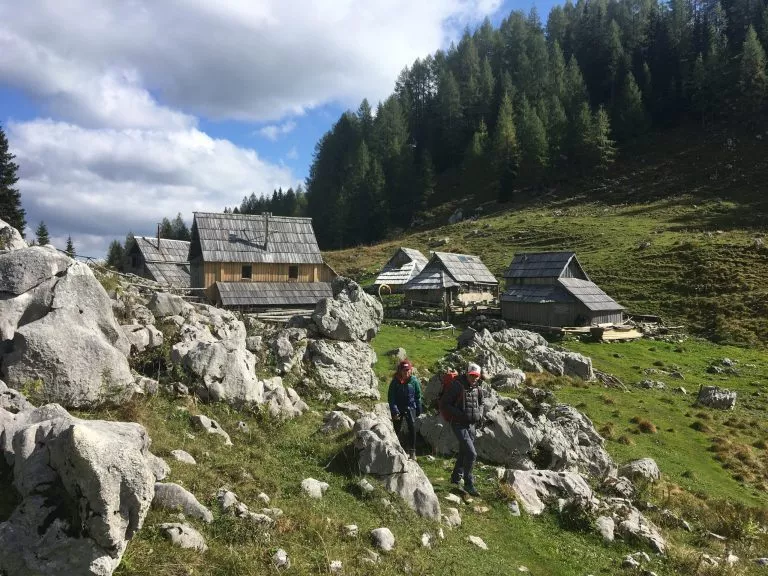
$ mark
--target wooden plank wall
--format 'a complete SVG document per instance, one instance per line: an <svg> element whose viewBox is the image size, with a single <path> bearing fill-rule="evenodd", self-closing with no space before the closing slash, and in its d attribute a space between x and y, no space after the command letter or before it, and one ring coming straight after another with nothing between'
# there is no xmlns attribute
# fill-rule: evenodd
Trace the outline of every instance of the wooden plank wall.
<svg viewBox="0 0 768 576"><path fill-rule="evenodd" d="M291 281L298 282L329 282L336 276L326 264L298 264L298 278L293 279L289 278L289 264L271 264L257 263L251 264L252 270L252 276L250 280L242 278L242 263L217 263L205 262L204 267L204 287L207 288L218 281L231 282L287 282Z"/></svg>

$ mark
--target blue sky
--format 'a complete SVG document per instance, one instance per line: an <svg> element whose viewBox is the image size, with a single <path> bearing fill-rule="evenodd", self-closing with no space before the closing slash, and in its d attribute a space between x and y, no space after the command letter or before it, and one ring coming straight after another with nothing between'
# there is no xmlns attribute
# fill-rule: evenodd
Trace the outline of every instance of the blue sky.
<svg viewBox="0 0 768 576"><path fill-rule="evenodd" d="M244 195L300 184L307 174L316 142L345 109L355 109L364 96L374 103L391 92L398 72L415 59L447 45L466 26L475 27L488 15L496 26L511 9L530 10L534 3L496 0L337 0L209 0L203 3L184 0L113 2L105 0L0 0L0 118L21 169L19 186L28 221L27 235L43 219L49 227L54 245L62 247L70 234L80 254L102 257L109 242L131 231L138 235L152 234L159 219L180 212L190 224L193 211L216 211L239 203ZM543 20L552 2L535 2Z"/></svg>

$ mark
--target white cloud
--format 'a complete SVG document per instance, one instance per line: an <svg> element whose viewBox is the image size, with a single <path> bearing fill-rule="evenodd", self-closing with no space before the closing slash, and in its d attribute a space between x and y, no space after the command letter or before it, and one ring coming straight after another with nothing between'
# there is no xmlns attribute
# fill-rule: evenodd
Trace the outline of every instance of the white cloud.
<svg viewBox="0 0 768 576"><path fill-rule="evenodd" d="M286 158L290 160L297 160L299 156L296 146L294 146L286 153Z"/></svg>
<svg viewBox="0 0 768 576"><path fill-rule="evenodd" d="M72 235L80 253L101 256L110 240L123 237L129 231L139 234L152 234L157 222L164 216L172 217L180 211L190 225L193 211L220 211L226 206L239 205L244 195L296 184L289 169L264 162L253 150L240 148L226 140L214 139L194 128L172 131L126 129L87 129L71 124L46 120L22 123L10 123L7 127L10 142L20 168L20 187L30 227L34 228L40 220L46 221L52 238ZM95 250L97 254L89 254L84 250Z"/></svg>
<svg viewBox="0 0 768 576"><path fill-rule="evenodd" d="M365 96L375 101L391 92L397 73L406 65L445 44L448 32L496 10L501 0L324 0L183 0L108 2L101 0L27 0L16 2L0 1L0 78L45 100L64 119L91 125L128 126L188 125L193 119L177 110L208 117L270 122L332 100L354 106ZM155 104L154 94L170 109Z"/></svg>
<svg viewBox="0 0 768 576"><path fill-rule="evenodd" d="M280 136L285 135L293 131L296 126L296 121L289 120L279 125L268 125L263 127L258 131L261 135L272 141L277 141Z"/></svg>

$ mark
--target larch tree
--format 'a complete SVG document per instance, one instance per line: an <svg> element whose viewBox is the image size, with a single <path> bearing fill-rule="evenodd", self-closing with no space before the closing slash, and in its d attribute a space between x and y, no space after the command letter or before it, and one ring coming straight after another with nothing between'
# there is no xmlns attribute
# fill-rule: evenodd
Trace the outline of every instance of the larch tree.
<svg viewBox="0 0 768 576"><path fill-rule="evenodd" d="M766 59L765 52L757 37L754 27L749 25L742 49L739 78L739 85L742 98L748 111L754 113L761 109L768 93L768 79L766 75Z"/></svg>

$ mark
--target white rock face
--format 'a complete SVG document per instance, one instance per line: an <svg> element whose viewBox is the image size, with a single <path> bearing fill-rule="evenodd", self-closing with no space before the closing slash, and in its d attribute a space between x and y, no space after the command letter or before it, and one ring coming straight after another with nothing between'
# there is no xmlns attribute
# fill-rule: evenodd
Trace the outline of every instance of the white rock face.
<svg viewBox="0 0 768 576"><path fill-rule="evenodd" d="M435 520L440 519L440 508L439 501L429 480L417 463L410 459L400 444L390 418L388 404L377 404L375 411L362 416L354 425L355 447L359 453L359 466L362 473L371 474L382 480L386 489L402 497L408 505L420 515Z"/></svg>
<svg viewBox="0 0 768 576"><path fill-rule="evenodd" d="M631 461L620 467L618 471L619 476L623 476L632 480L646 480L654 483L660 479L660 471L655 461L649 457L637 460Z"/></svg>
<svg viewBox="0 0 768 576"><path fill-rule="evenodd" d="M395 542L395 537L389 528L384 527L378 528L371 531L371 536L373 544L375 547L385 552L389 552L394 548Z"/></svg>
<svg viewBox="0 0 768 576"><path fill-rule="evenodd" d="M200 552L205 552L208 548L204 538L197 530L187 524L175 523L165 523L158 526L163 536L170 540L173 545L187 549L194 549Z"/></svg>
<svg viewBox="0 0 768 576"><path fill-rule="evenodd" d="M24 395L16 390L10 388L0 379L0 409L4 410L12 414L16 414L20 412L34 409L34 406L28 402Z"/></svg>
<svg viewBox="0 0 768 576"><path fill-rule="evenodd" d="M161 318L178 315L183 316L188 312L190 305L179 296L163 292L157 292L151 297L148 308L156 317Z"/></svg>
<svg viewBox="0 0 768 576"><path fill-rule="evenodd" d="M0 301L0 340L11 340L10 344L2 355L2 377L11 386L21 387L31 382L39 382L38 396L45 402L56 402L69 407L86 408L105 403L120 403L133 393L134 383L126 358L131 346L114 317L110 299L87 265L73 261L51 247L33 246L0 253Z"/></svg>
<svg viewBox="0 0 768 576"><path fill-rule="evenodd" d="M356 340L368 342L376 335L383 319L383 307L379 301L366 293L358 284L348 278L338 277L332 281L333 297L321 300L316 307L312 315L312 320L321 335L331 339L350 342Z"/></svg>
<svg viewBox="0 0 768 576"><path fill-rule="evenodd" d="M372 367L376 362L377 358L375 353L368 343L357 341L345 342L324 339L311 341L307 348L305 360L312 368L316 374L322 387L339 391L349 396L379 399L378 383Z"/></svg>
<svg viewBox="0 0 768 576"><path fill-rule="evenodd" d="M171 510L181 510L185 515L197 518L207 523L213 522L213 515L206 507L199 503L195 496L177 484L171 483L157 483L155 486L155 494L153 502L153 506L160 508Z"/></svg>
<svg viewBox="0 0 768 576"><path fill-rule="evenodd" d="M615 524L614 520L610 517L606 516L601 516L596 519L595 523L598 532L602 537L604 541L609 543L614 541L614 536Z"/></svg>
<svg viewBox="0 0 768 576"><path fill-rule="evenodd" d="M151 325L131 324L127 325L121 325L121 329L130 343L132 351L138 352L142 352L148 348L152 349L163 345L163 334L158 329Z"/></svg>
<svg viewBox="0 0 768 576"><path fill-rule="evenodd" d="M578 498L588 500L592 500L592 490L584 477L577 473L569 472L556 472L549 470L534 470L530 471L518 470L507 470L504 480L511 485L516 494L521 505L529 514L538 515L545 510L547 502L560 497L568 499Z"/></svg>
<svg viewBox="0 0 768 576"><path fill-rule="evenodd" d="M481 538L476 536L471 535L467 537L468 542L472 543L474 545L483 550L488 550L488 546L487 545Z"/></svg>
<svg viewBox="0 0 768 576"><path fill-rule="evenodd" d="M6 522L0 523L0 572L19 576L77 574L109 576L118 565L128 541L141 527L154 495L155 477L148 462L150 441L143 427L137 424L79 420L69 415L61 406L51 404L43 407L13 414L0 408L0 449L13 470L14 483L22 500Z"/></svg>
<svg viewBox="0 0 768 576"><path fill-rule="evenodd" d="M721 410L729 410L734 408L736 403L737 393L724 388L720 388L716 386L702 386L699 392L697 400L698 404Z"/></svg>
<svg viewBox="0 0 768 576"><path fill-rule="evenodd" d="M321 499L329 487L329 483L322 482L312 478L307 478L302 481L301 486L303 491L310 497L314 499Z"/></svg>
<svg viewBox="0 0 768 576"><path fill-rule="evenodd" d="M324 416L324 423L321 429L322 434L329 434L341 431L347 431L352 429L354 425L354 420L341 411L331 411Z"/></svg>
<svg viewBox="0 0 768 576"><path fill-rule="evenodd" d="M461 526L462 521L458 508L446 508L446 513L442 515L442 519L444 523L448 526L452 528Z"/></svg>

